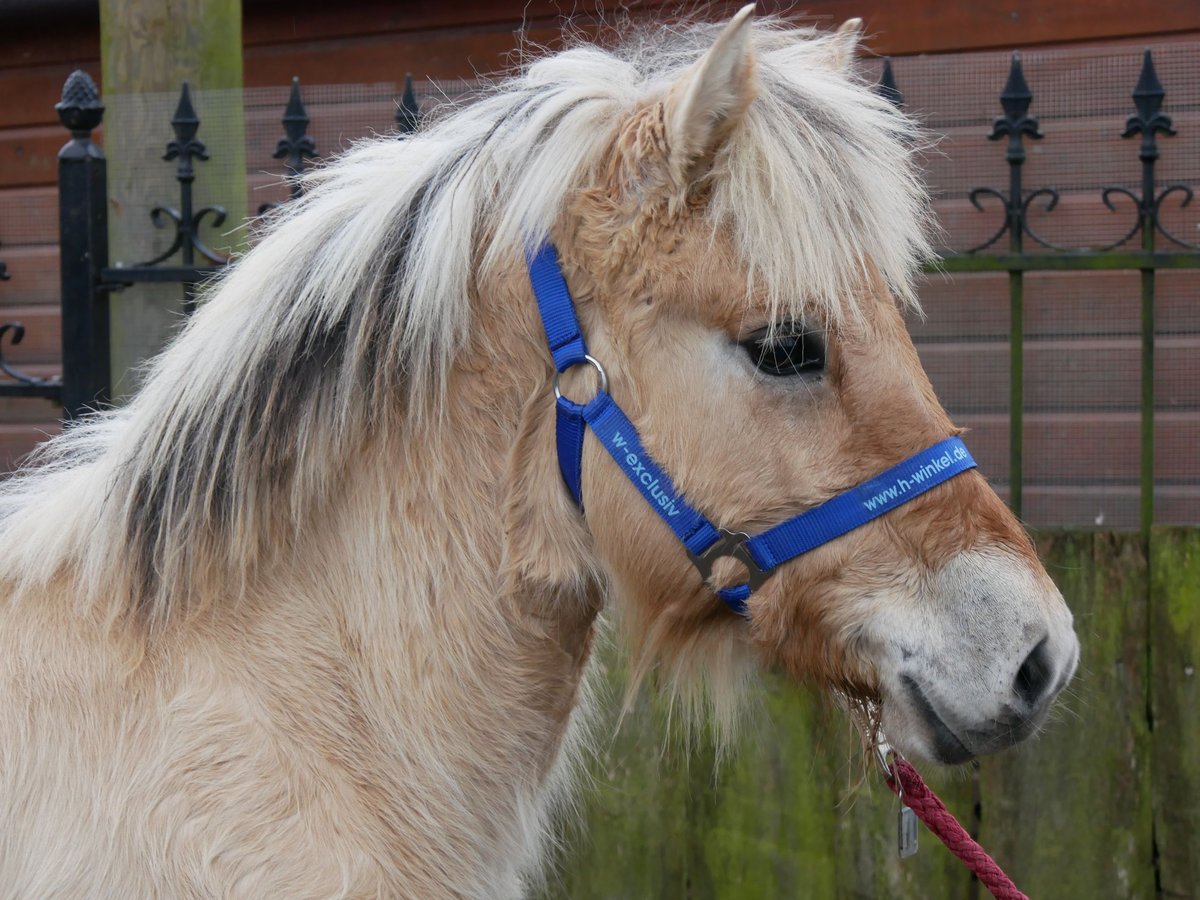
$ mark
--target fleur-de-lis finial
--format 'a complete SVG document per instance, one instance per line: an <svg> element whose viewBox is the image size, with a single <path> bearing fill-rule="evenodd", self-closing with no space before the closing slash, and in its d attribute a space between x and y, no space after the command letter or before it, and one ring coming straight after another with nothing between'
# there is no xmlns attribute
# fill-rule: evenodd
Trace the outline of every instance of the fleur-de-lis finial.
<svg viewBox="0 0 1200 900"><path fill-rule="evenodd" d="M299 76L294 76L292 80L289 100L281 121L284 126L287 137L294 143L298 143L306 138L306 131L310 121L302 100Z"/></svg>
<svg viewBox="0 0 1200 900"><path fill-rule="evenodd" d="M218 206L206 206L197 211L193 205L193 183L196 179L192 159L209 160L209 154L204 144L196 138L200 122L192 103L189 83L184 80L179 101L171 121L176 138L168 143L164 159L170 161L178 159L176 178L180 185L180 203L178 208L161 206L151 209L151 219L156 227L167 228L174 224L175 234L169 247L157 256L136 267L153 267L179 251L184 266L190 267L194 265L196 250L211 262L222 264L229 260L207 246L199 236L201 221L211 214L213 227L218 227L225 221L226 211ZM194 298L190 290L185 290L184 312L189 314L194 306Z"/></svg>
<svg viewBox="0 0 1200 900"><path fill-rule="evenodd" d="M193 157L203 160L209 160L207 148L196 137L200 123L191 100L189 83L184 80L179 102L171 122L176 139L168 143L164 159L170 161L179 158L177 179L190 181L194 179L194 170L191 161Z"/></svg>
<svg viewBox="0 0 1200 900"><path fill-rule="evenodd" d="M1002 107L1009 119L1018 120L1026 116L1033 97L1023 73L1022 61L1019 51L1014 51L1012 55L1009 74L1006 84L1000 96Z"/></svg>
<svg viewBox="0 0 1200 900"><path fill-rule="evenodd" d="M302 100L299 77L293 77L289 99L282 121L286 137L279 139L273 159L286 159L288 174L294 177L300 175L304 168L304 159L316 157L316 149L314 139L306 133L310 120ZM298 196L300 192L299 182L294 182L292 186L292 197Z"/></svg>
<svg viewBox="0 0 1200 900"><path fill-rule="evenodd" d="M1007 157L1010 162L1021 164L1025 158L1022 136L1027 135L1034 139L1040 139L1044 136L1040 130L1037 118L1028 114L1033 96L1024 77L1020 53L1014 51L1007 82L999 98L1005 115L995 118L989 139L997 140L1004 136L1009 136Z"/></svg>
<svg viewBox="0 0 1200 900"><path fill-rule="evenodd" d="M1158 155L1156 134L1160 132L1169 135L1175 134L1171 117L1161 112L1165 91L1156 74L1150 49L1145 49L1143 59L1143 66L1132 96L1138 113L1128 118L1122 137L1129 137L1141 133L1143 138L1139 157L1144 161L1156 159Z"/></svg>

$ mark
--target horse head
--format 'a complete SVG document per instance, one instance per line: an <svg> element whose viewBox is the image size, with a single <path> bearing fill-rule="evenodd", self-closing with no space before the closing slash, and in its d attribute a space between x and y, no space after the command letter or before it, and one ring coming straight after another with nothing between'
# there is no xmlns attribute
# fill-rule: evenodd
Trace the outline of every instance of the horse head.
<svg viewBox="0 0 1200 900"><path fill-rule="evenodd" d="M858 36L856 20L826 38L804 40L752 25L748 7L720 32L711 47L621 122L590 184L573 196L564 219L551 231L591 350L645 446L691 504L728 532L753 534L865 482L928 446L961 433L939 403L904 324L901 306L913 303L909 272L924 253L925 201L911 161L913 128L847 71ZM979 472L967 470L867 524L783 564L746 602L746 619L732 615L713 591L745 580L746 564L720 559L706 583L678 541L595 439L585 442L582 458L584 514L598 557L614 578L642 658L661 660L682 685L702 669L719 707L743 667L761 664L879 705L884 733L902 751L949 763L1001 749L1033 733L1078 663L1072 617L1023 528ZM581 366L564 374L565 393L584 400L597 389ZM914 489L912 479L901 479L863 499L868 504Z"/></svg>

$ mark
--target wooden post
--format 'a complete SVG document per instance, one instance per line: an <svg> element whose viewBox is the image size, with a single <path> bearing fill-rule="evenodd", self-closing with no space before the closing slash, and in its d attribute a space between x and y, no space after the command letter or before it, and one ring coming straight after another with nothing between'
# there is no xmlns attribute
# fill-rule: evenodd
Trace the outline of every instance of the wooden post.
<svg viewBox="0 0 1200 900"><path fill-rule="evenodd" d="M201 126L197 138L207 144L210 160L196 164L195 208L212 204L224 207L229 215L223 228L204 235L205 243L228 252L242 237L230 233L244 221L247 211L240 0L175 0L167 5L158 0L101 0L102 83L108 108L103 140L108 160L108 207L110 258L113 265L135 265L150 259L170 246L173 225L160 232L150 220L153 207L180 207L180 195L174 166L162 158L172 136L171 120L183 82L188 80ZM169 285L138 285L112 296L111 330L113 399L119 403L136 390L135 368L160 350L182 321L183 289Z"/></svg>

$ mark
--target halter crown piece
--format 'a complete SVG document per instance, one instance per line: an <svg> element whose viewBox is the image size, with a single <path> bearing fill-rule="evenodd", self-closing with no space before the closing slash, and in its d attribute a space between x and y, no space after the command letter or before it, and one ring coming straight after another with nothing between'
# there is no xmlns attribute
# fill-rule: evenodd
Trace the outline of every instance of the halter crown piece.
<svg viewBox="0 0 1200 900"><path fill-rule="evenodd" d="M599 390L589 402L581 405L560 394L555 378L556 412L556 438L559 468L570 492L582 511L581 477L584 436L589 426L615 463L682 543L702 579L708 584L715 560L729 556L741 562L747 570L746 582L714 591L737 614L746 616L746 600L782 564L843 535L905 503L977 464L961 440L953 437L934 444L871 479L754 536L720 529L684 499L669 477L643 447L638 432L608 392L607 378L600 363L588 354L574 305L559 265L555 249L549 242L526 250L528 270L557 373L581 364L592 365L600 376Z"/></svg>

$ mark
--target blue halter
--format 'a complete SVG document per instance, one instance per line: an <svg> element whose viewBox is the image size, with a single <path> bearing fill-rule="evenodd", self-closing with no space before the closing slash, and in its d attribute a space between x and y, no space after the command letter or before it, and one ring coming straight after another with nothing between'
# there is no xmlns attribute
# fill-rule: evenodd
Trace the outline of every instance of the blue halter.
<svg viewBox="0 0 1200 900"><path fill-rule="evenodd" d="M572 300L551 244L526 251L528 270L557 373L582 363L594 366L600 376L600 388L593 399L582 405L560 395L555 377L557 450L561 474L577 504L582 508L581 479L584 433L589 426L616 464L682 543L704 582L710 581L714 561L729 556L741 562L748 572L746 583L716 590L717 596L739 615L746 615L746 599L782 564L855 529L977 465L960 438L948 438L895 465L874 478L754 536L719 529L685 501L668 476L642 446L638 432L608 392L606 375L598 362L589 356Z"/></svg>

